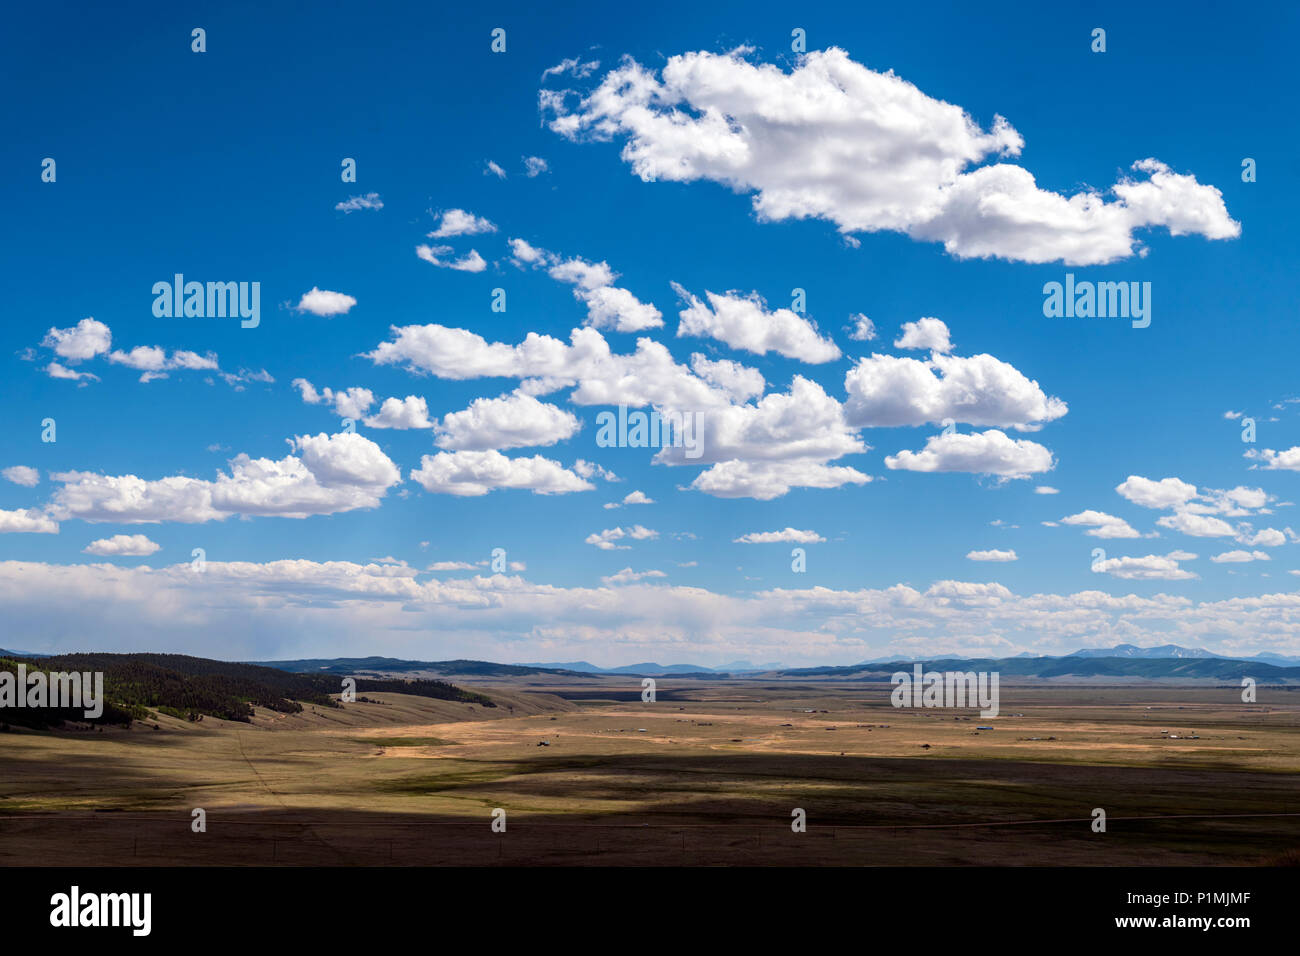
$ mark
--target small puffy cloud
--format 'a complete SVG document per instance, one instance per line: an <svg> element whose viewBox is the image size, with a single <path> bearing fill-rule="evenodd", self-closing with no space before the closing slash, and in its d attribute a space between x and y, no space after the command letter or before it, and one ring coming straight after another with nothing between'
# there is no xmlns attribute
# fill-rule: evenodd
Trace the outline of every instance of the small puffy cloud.
<svg viewBox="0 0 1300 956"><path fill-rule="evenodd" d="M481 496L498 489L528 490L536 494L563 494L594 489L592 484L555 461L540 456L509 458L495 450L459 450L422 456L420 468L412 471L409 476L430 493L449 494L462 497Z"/></svg>
<svg viewBox="0 0 1300 956"><path fill-rule="evenodd" d="M598 477L608 482L617 482L622 480L616 474L599 464L582 459L576 459L572 469L580 476L587 479Z"/></svg>
<svg viewBox="0 0 1300 956"><path fill-rule="evenodd" d="M37 509L19 510L6 510L0 509L0 534L9 533L27 533L58 534L60 525L49 515Z"/></svg>
<svg viewBox="0 0 1300 956"><path fill-rule="evenodd" d="M355 386L339 392L326 387L319 391L306 379L299 378L292 381L292 386L298 389L304 402L308 404L329 404L334 406L335 413L342 418L358 420L364 417L374 401L374 394L368 389Z"/></svg>
<svg viewBox="0 0 1300 956"><path fill-rule="evenodd" d="M1147 555L1140 557L1123 557L1106 559L1094 562L1090 569L1095 573L1103 573L1123 579L1152 580L1183 580L1196 578L1197 574L1180 568L1178 560L1170 556Z"/></svg>
<svg viewBox="0 0 1300 956"><path fill-rule="evenodd" d="M766 387L766 382L761 372L731 360L711 360L701 353L693 353L691 357L691 370L701 378L724 391L734 402L742 403L762 395Z"/></svg>
<svg viewBox="0 0 1300 956"><path fill-rule="evenodd" d="M441 562L434 562L425 569L432 572L463 571L471 571L476 569L476 565L468 562L452 561L443 561Z"/></svg>
<svg viewBox="0 0 1300 956"><path fill-rule="evenodd" d="M981 433L943 433L929 438L921 451L902 450L897 455L885 457L885 466L891 469L926 472L960 472L991 475L1009 479L1020 479L1051 470L1055 464L1051 451L1033 441L1012 439L995 428Z"/></svg>
<svg viewBox="0 0 1300 956"><path fill-rule="evenodd" d="M85 553L98 556L148 556L160 550L161 546L142 534L127 535L118 534L111 537L95 540L82 550Z"/></svg>
<svg viewBox="0 0 1300 956"><path fill-rule="evenodd" d="M1233 536L1235 532L1231 525L1219 518L1182 511L1178 511L1171 515L1163 516L1156 521L1158 525L1195 537L1224 537Z"/></svg>
<svg viewBox="0 0 1300 956"><path fill-rule="evenodd" d="M1265 552L1257 550L1252 551L1238 550L1234 550L1211 556L1210 560L1215 563L1244 563L1256 561L1266 561L1271 560L1269 555Z"/></svg>
<svg viewBox="0 0 1300 956"><path fill-rule="evenodd" d="M1111 539L1118 538L1137 538L1141 535L1123 519L1098 510L1087 510L1062 518L1060 523L1072 526L1081 526L1090 528L1085 534L1095 537Z"/></svg>
<svg viewBox="0 0 1300 956"><path fill-rule="evenodd" d="M849 338L855 341L870 341L876 339L877 331L873 321L864 314L858 313L850 316Z"/></svg>
<svg viewBox="0 0 1300 956"><path fill-rule="evenodd" d="M507 176L505 170L498 164L490 159L485 162L484 175L494 175L498 178L504 180Z"/></svg>
<svg viewBox="0 0 1300 956"><path fill-rule="evenodd" d="M532 156L528 156L523 158L525 170L525 175L529 178L534 178L549 171L549 166L546 160L540 157Z"/></svg>
<svg viewBox="0 0 1300 956"><path fill-rule="evenodd" d="M40 482L40 474L37 468L27 466L17 465L4 468L0 473L6 481L26 487L34 487Z"/></svg>
<svg viewBox="0 0 1300 956"><path fill-rule="evenodd" d="M201 356L194 352L185 350L178 350L173 352L168 361L168 367L176 369L216 371L219 367L215 354L211 353Z"/></svg>
<svg viewBox="0 0 1300 956"><path fill-rule="evenodd" d="M517 392L497 398L481 398L474 400L468 408L445 415L441 423L434 426L437 434L435 444L442 449L480 450L552 445L571 437L581 429L581 422L574 414L525 394Z"/></svg>
<svg viewBox="0 0 1300 956"><path fill-rule="evenodd" d="M1148 508L1163 509L1179 508L1198 496L1198 491L1196 486L1172 477L1156 481L1140 476L1132 475L1114 489L1122 496L1134 503Z"/></svg>
<svg viewBox="0 0 1300 956"><path fill-rule="evenodd" d="M1227 420L1235 420L1241 418L1244 412L1228 410L1223 414L1223 418Z"/></svg>
<svg viewBox="0 0 1300 956"><path fill-rule="evenodd" d="M110 353L108 357L110 362L123 365L138 370L150 372L162 371L166 366L166 354L163 348L155 346L138 346L127 352L118 349Z"/></svg>
<svg viewBox="0 0 1300 956"><path fill-rule="evenodd" d="M1250 467L1267 470L1277 470L1300 471L1300 446L1295 446L1289 449L1279 452L1272 449L1257 450L1251 449L1244 453L1244 457L1257 461Z"/></svg>
<svg viewBox="0 0 1300 956"><path fill-rule="evenodd" d="M513 261L518 265L541 265L554 260L554 255L543 249L533 246L525 240L517 238L513 238L507 241L511 249Z"/></svg>
<svg viewBox="0 0 1300 956"><path fill-rule="evenodd" d="M476 250L471 249L467 255L459 259L449 259L442 258L451 255L454 251L451 246L440 246L418 245L415 252L419 258L440 268L449 268L453 270L474 273L483 272L486 268L486 262Z"/></svg>
<svg viewBox="0 0 1300 956"><path fill-rule="evenodd" d="M715 497L728 498L752 498L758 500L771 500L786 494L793 488L800 487L830 489L849 484L865 484L873 480L870 476L848 466L834 466L811 460L773 461L728 460L714 465L696 477L688 487Z"/></svg>
<svg viewBox="0 0 1300 956"><path fill-rule="evenodd" d="M557 281L574 286L574 297L587 305L588 314L585 325L599 329L604 328L622 332L635 332L663 326L662 314L653 304L643 303L629 290L613 285L619 276L605 261L594 263L578 257L565 259L556 254L534 246L521 239L511 239L512 260L521 267L546 268L549 276Z"/></svg>
<svg viewBox="0 0 1300 956"><path fill-rule="evenodd" d="M429 419L426 398L412 395L401 399L393 397L385 399L377 413L363 420L366 426L374 428L399 429L424 429L433 427L433 422Z"/></svg>
<svg viewBox="0 0 1300 956"><path fill-rule="evenodd" d="M56 379L80 381L99 381L98 376L88 372L80 372L66 367L57 362L51 361L44 369L50 377Z"/></svg>
<svg viewBox="0 0 1300 956"><path fill-rule="evenodd" d="M654 500L650 498L641 491L637 490L628 494L619 502L609 502L602 506L606 510L611 510L619 508L624 505L643 504L653 504Z"/></svg>
<svg viewBox="0 0 1300 956"><path fill-rule="evenodd" d="M621 545L616 543L625 539L638 541L645 540L653 540L659 536L659 532L637 524L629 528L617 527L603 530L597 533L593 533L585 539L585 543L590 544L602 550L627 550L631 545Z"/></svg>
<svg viewBox="0 0 1300 956"><path fill-rule="evenodd" d="M367 194L351 197L336 204L335 210L347 214L354 211L367 210L376 210L384 208L379 193L372 192Z"/></svg>
<svg viewBox="0 0 1300 956"><path fill-rule="evenodd" d="M746 543L750 544L763 543L820 543L827 540L812 530L801 530L786 526L784 530L764 532L752 532L733 539L733 543Z"/></svg>
<svg viewBox="0 0 1300 956"><path fill-rule="evenodd" d="M272 384L277 380L264 369L257 371L241 368L237 373L223 372L218 373L223 379L237 391L244 391L246 382L256 382L266 384Z"/></svg>
<svg viewBox="0 0 1300 956"><path fill-rule="evenodd" d="M155 380L168 378L167 372L174 369L219 371L219 366L215 354L211 353L205 356L201 356L191 351L175 351L169 358L163 348L155 346L138 346L127 352L115 349L107 357L110 362L141 371L140 381L145 383Z"/></svg>
<svg viewBox="0 0 1300 956"><path fill-rule="evenodd" d="M902 327L902 334L894 343L895 348L925 350L941 353L946 353L952 350L949 330L945 323L937 318L924 317L916 321L905 323Z"/></svg>
<svg viewBox="0 0 1300 956"><path fill-rule="evenodd" d="M713 338L731 347L761 355L772 352L814 365L840 359L841 351L830 339L819 335L815 323L786 307L770 310L757 292L746 296L733 292L718 294L705 290L708 305L675 282L672 286L686 305L679 315L678 337L693 336Z"/></svg>
<svg viewBox="0 0 1300 956"><path fill-rule="evenodd" d="M1059 494L1059 490L1051 486L1041 485L1034 488L1034 493L1041 495L1052 495Z"/></svg>
<svg viewBox="0 0 1300 956"><path fill-rule="evenodd" d="M600 66L600 60L584 61L577 57L563 59L560 63L544 70L541 76L542 83L552 76L569 75L579 79L586 78Z"/></svg>
<svg viewBox="0 0 1300 956"><path fill-rule="evenodd" d="M1019 560L1015 550L1002 550L992 549L990 550L972 550L965 555L968 560L980 562L1013 562Z"/></svg>
<svg viewBox="0 0 1300 956"><path fill-rule="evenodd" d="M428 238L448 238L457 236L493 233L497 231L497 226L489 220L457 208L444 211L436 229L428 234Z"/></svg>
<svg viewBox="0 0 1300 956"><path fill-rule="evenodd" d="M345 314L358 302L355 298L347 294L326 290L322 290L314 286L309 292L303 294L296 308L300 312L308 312L317 316L328 317Z"/></svg>
<svg viewBox="0 0 1300 956"><path fill-rule="evenodd" d="M610 585L615 585L635 583L643 580L650 579L667 578L666 574L659 570L649 570L641 572L636 572L629 566L611 575L600 578L603 584Z"/></svg>
<svg viewBox="0 0 1300 956"><path fill-rule="evenodd" d="M107 325L92 318L88 317L79 321L76 326L62 329L52 327L48 331L42 343L45 347L51 348L59 357L72 362L77 362L90 359L107 352L111 345L111 331Z"/></svg>
<svg viewBox="0 0 1300 956"><path fill-rule="evenodd" d="M1248 546L1278 547L1287 543L1289 534L1274 528L1265 528L1255 533L1247 528L1241 531L1236 539L1241 543ZM1288 527L1287 531L1291 536L1290 540L1295 540L1294 532Z"/></svg>

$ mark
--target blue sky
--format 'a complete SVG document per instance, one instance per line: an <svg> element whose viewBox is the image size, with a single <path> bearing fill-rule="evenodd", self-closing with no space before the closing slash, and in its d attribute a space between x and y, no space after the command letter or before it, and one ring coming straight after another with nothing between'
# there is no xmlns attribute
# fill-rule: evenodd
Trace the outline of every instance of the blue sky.
<svg viewBox="0 0 1300 956"><path fill-rule="evenodd" d="M651 19L591 4L560 16L517 5L456 11L381 2L345 12L241 4L21 11L6 38L8 223L3 235L5 441L0 446L0 600L11 623L3 644L28 649L176 650L243 659L328 653L536 660L846 663L888 653L1054 653L1114 642L1195 644L1226 652L1300 651L1295 500L1300 438L1293 289L1296 133L1276 118L1294 112L1293 9L1246 17L1095 4L976 12L950 4L867 11L827 5L662 5ZM707 420L705 463L659 464L655 449L598 447L596 414L622 405L700 410ZM1080 280L1151 283L1151 323L1043 316L1043 286L1070 273ZM261 283L261 320L154 316L152 287L179 272L189 280ZM407 402L400 429L380 413L387 398ZM548 337L541 353L514 350L529 335ZM653 503L606 507L638 490ZM342 159L356 159L356 182L341 181ZM806 31L806 55L791 50L793 28ZM192 52L192 28L206 30L206 52ZM792 571L792 547L805 548L806 571ZM1095 27L1106 29L1106 52L1090 50Z"/></svg>

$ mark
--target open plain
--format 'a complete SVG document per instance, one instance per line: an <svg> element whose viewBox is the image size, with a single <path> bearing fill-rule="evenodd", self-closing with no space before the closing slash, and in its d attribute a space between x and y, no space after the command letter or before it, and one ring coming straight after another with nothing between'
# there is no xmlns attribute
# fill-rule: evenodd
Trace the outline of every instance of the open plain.
<svg viewBox="0 0 1300 956"><path fill-rule="evenodd" d="M893 708L887 683L660 679L655 703L642 702L639 679L603 677L460 683L491 696L497 708L384 693L335 709L308 706L291 716L260 709L250 723L158 717L123 728L16 731L0 736L0 864L9 865L1151 865L1257 865L1300 862L1300 692L1261 686L1258 703L1244 704L1234 687L1003 685L1000 716L984 720L973 710ZM791 830L794 810L806 813L806 833ZM491 829L496 809L505 810L505 833ZM1093 830L1096 809L1105 812L1106 832ZM205 833L192 828L198 808L207 820Z"/></svg>

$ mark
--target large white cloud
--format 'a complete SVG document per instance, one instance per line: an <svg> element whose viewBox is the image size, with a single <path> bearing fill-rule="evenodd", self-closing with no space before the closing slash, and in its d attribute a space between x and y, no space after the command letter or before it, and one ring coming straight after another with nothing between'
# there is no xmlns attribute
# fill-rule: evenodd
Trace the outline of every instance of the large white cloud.
<svg viewBox="0 0 1300 956"><path fill-rule="evenodd" d="M698 455L683 446L665 447L656 456L655 461L670 464L704 464L736 459L759 461L806 459L825 461L869 450L845 420L842 406L817 383L797 374L786 393L771 392L755 403L707 410L700 414Z"/></svg>
<svg viewBox="0 0 1300 956"><path fill-rule="evenodd" d="M1139 557L1122 557L1102 559L1093 563L1090 569L1095 573L1103 573L1123 579L1156 580L1184 580L1196 578L1196 574L1181 568L1177 556L1148 555Z"/></svg>
<svg viewBox="0 0 1300 956"><path fill-rule="evenodd" d="M59 533L59 525L50 515L37 509L15 510L6 510L0 509L0 534L9 533L31 533L54 534Z"/></svg>
<svg viewBox="0 0 1300 956"><path fill-rule="evenodd" d="M464 410L446 414L441 423L435 426L437 447L451 450L487 450L552 445L570 438L580 430L581 424L577 416L554 405L544 403L529 395L516 392L505 397L476 399Z"/></svg>
<svg viewBox="0 0 1300 956"><path fill-rule="evenodd" d="M1012 479L1026 478L1052 469L1055 463L1051 451L1033 441L1012 439L999 430L992 429L981 433L948 432L928 438L925 447L919 452L904 450L885 458L885 465L891 469L926 472L962 472L991 475Z"/></svg>
<svg viewBox="0 0 1300 956"><path fill-rule="evenodd" d="M489 341L467 330L432 324L392 328L393 340L383 342L365 356L377 364L396 364L451 380L502 377L524 380L523 390L535 395L575 386L569 400L581 405L652 405L680 409L698 409L731 405L731 392L711 383L677 362L665 346L648 338L638 338L635 353L614 354L602 333L589 327L572 330L569 343L531 331L518 346Z"/></svg>
<svg viewBox="0 0 1300 956"><path fill-rule="evenodd" d="M496 489L528 490L538 494L561 494L594 489L594 485L555 461L540 456L509 458L495 450L457 450L422 456L420 468L412 471L410 477L431 493L441 493L464 497L482 496Z"/></svg>
<svg viewBox="0 0 1300 956"><path fill-rule="evenodd" d="M871 427L940 424L946 420L980 426L1010 427L1026 432L1065 415L1069 407L1058 398L1047 396L1037 382L1029 379L1014 367L987 354L962 357L934 353L929 361L877 354L862 359L845 375L846 415L850 424Z"/></svg>
<svg viewBox="0 0 1300 956"><path fill-rule="evenodd" d="M1196 234L1217 240L1237 236L1241 226L1229 217L1220 191L1149 158L1132 164L1140 179L1123 178L1112 188L1113 199L1091 189L1068 196L1040 188L1029 170L1008 163L978 164L1019 155L1025 140L1001 115L985 130L958 106L931 97L892 72L880 73L853 61L842 49L808 52L791 72L746 61L744 49L725 54L693 52L668 58L660 75L627 58L575 105L565 91L542 90L541 103L553 130L569 138L624 139L622 157L642 179L683 182L710 180L750 194L759 219L822 218L846 232L897 231L919 240L938 241L955 257L995 257L1029 262L1104 263L1131 256L1140 248L1134 231L1161 225L1175 235Z"/></svg>
<svg viewBox="0 0 1300 956"><path fill-rule="evenodd" d="M75 518L93 522L152 523L167 521L190 523L222 520L232 515L272 515L297 518L378 507L388 488L401 481L397 466L370 440L356 433L322 434L291 438L292 453L279 460L238 455L229 462L229 473L219 472L214 482L176 475L150 481L134 475L113 476L77 471L52 474L51 478L63 485L51 498L50 513L57 521Z"/></svg>

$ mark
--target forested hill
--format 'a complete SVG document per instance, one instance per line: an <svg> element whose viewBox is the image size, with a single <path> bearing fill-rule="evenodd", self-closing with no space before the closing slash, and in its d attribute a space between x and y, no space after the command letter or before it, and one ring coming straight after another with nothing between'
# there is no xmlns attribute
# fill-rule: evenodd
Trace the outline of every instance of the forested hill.
<svg viewBox="0 0 1300 956"><path fill-rule="evenodd" d="M127 654L83 653L30 658L0 657L0 670L16 674L19 662L30 672L103 672L106 703L100 722L121 723L147 718L152 711L193 720L208 716L247 722L257 707L285 713L301 711L303 702L324 706L339 706L329 695L342 691L342 675L300 674L269 667L179 655L139 653ZM356 693L392 692L495 707L490 698L442 681L356 678ZM25 726L52 726L65 719L85 720L81 711L3 707L0 711L0 722Z"/></svg>

